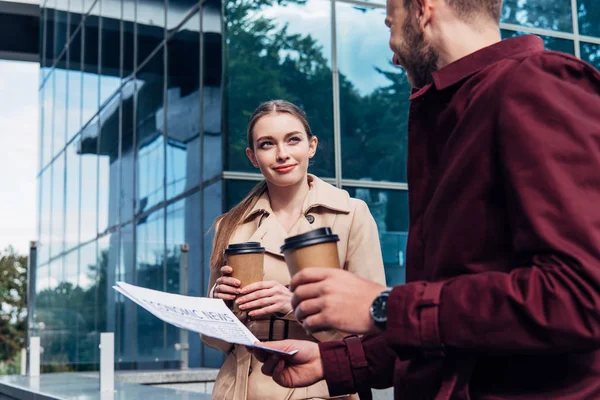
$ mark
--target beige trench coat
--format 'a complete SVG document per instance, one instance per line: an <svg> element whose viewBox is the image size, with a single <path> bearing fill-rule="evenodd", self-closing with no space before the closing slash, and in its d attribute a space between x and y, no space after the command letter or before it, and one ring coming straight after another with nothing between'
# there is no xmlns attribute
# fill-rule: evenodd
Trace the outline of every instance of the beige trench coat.
<svg viewBox="0 0 600 400"><path fill-rule="evenodd" d="M230 243L253 241L260 242L266 250L264 265L264 280L275 280L287 286L290 282L290 275L280 250L285 238L322 227L331 227L333 232L339 236L338 248L341 266L348 271L381 284L386 285L382 257L376 224L366 204L361 200L350 198L347 192L326 183L313 175L309 175L310 190L304 204L304 218L299 219L287 233L277 220L271 209L268 194L262 196L233 235ZM240 400L277 400L330 399L326 383L322 381L307 388L288 389L280 386L261 372L261 363L243 346L234 346L212 338L202 337L205 343L224 352L227 356L217 378L213 392L213 399ZM273 321L269 317L259 320L252 320L243 315L239 316L259 340L268 340L269 331L274 333L272 340L282 339L286 330L288 338L321 341L340 339L348 335L333 331L317 333L313 336L306 334L291 313ZM220 275L220 271L212 270L208 287L212 291L216 280ZM358 399L357 394L348 398Z"/></svg>

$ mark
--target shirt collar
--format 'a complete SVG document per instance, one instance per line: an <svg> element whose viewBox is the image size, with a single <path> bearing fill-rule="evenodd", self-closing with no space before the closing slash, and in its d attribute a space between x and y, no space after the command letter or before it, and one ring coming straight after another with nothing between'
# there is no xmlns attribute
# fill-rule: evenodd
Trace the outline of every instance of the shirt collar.
<svg viewBox="0 0 600 400"><path fill-rule="evenodd" d="M308 181L310 189L304 203L303 210L304 214L316 207L324 207L336 212L346 213L350 213L350 205L348 193L341 190L323 181L312 174L308 174ZM257 201L253 208L244 219L245 223L258 215L265 214L270 214L273 212L270 205L270 199L266 190Z"/></svg>
<svg viewBox="0 0 600 400"><path fill-rule="evenodd" d="M530 35L525 35L504 40L470 54L460 59L433 73L433 84L437 90L443 90L486 68L491 65L504 59L510 58L520 54L539 52L544 50L544 43L542 39L536 36ZM423 88L413 90L411 99L418 97L426 92L432 85L428 85Z"/></svg>

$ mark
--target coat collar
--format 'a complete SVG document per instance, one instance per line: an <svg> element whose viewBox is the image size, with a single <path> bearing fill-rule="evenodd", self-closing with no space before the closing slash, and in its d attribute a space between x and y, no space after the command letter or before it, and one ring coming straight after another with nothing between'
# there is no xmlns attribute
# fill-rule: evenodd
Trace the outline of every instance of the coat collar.
<svg viewBox="0 0 600 400"><path fill-rule="evenodd" d="M325 182L312 174L308 174L308 181L310 189L303 206L303 214L307 214L312 209L318 207L326 208L333 211L347 214L350 213L350 199L348 193L333 186ZM259 215L267 214L272 214L268 192L266 190L258 200L252 209L247 215L244 220L245 223Z"/></svg>

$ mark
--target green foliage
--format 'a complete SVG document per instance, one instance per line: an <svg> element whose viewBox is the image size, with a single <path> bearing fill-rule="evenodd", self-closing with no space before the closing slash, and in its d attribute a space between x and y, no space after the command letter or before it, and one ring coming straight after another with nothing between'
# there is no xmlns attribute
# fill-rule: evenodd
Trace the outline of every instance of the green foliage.
<svg viewBox="0 0 600 400"><path fill-rule="evenodd" d="M25 344L27 322L26 307L27 279L27 257L18 255L12 247L8 247L3 253L0 253L0 302L2 309L0 316L0 361L5 362L14 360L20 352L20 350Z"/></svg>

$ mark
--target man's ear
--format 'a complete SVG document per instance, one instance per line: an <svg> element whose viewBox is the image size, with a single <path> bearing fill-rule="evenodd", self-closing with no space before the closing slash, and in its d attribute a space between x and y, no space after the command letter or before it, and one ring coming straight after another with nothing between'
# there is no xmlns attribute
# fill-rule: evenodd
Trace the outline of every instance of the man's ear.
<svg viewBox="0 0 600 400"><path fill-rule="evenodd" d="M415 19L421 32L424 32L426 27L431 21L434 9L439 6L440 1L445 1L443 0L416 0L414 8Z"/></svg>
<svg viewBox="0 0 600 400"><path fill-rule="evenodd" d="M254 152L249 148L246 148L246 154L248 158L252 164L255 168L259 168Z"/></svg>

